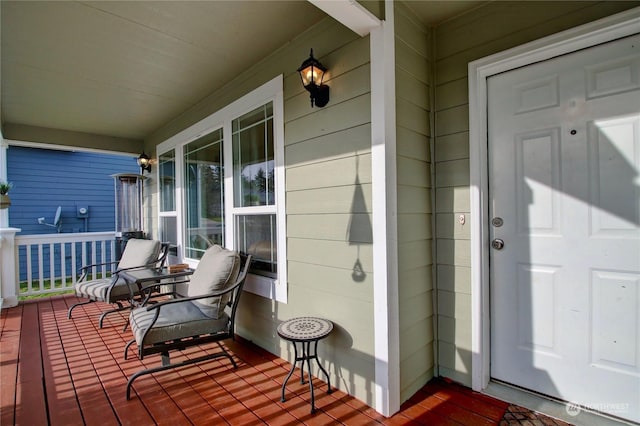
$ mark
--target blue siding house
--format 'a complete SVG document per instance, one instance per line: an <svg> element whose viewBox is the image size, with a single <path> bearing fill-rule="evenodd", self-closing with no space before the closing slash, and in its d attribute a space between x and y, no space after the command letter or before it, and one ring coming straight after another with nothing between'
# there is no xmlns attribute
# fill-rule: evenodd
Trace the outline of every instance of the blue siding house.
<svg viewBox="0 0 640 426"><path fill-rule="evenodd" d="M7 153L7 169L8 181L12 183L9 226L22 229L19 235L46 234L57 233L102 232L115 231L115 211L114 180L110 175L118 173L139 173L136 157L131 156L84 152L78 152L11 146ZM19 253L20 273L20 281L25 280L27 267L25 249L21 248ZM50 276L49 265L49 246L44 246L43 251L44 267L42 277L47 280ZM59 229L53 225L57 207L61 207L61 225ZM38 277L36 252L32 252L32 272L34 277ZM70 253L66 253L66 268L70 272L71 264ZM78 252L76 264L81 264ZM39 218L44 218L44 224L39 223ZM54 276L59 276L61 272L56 270ZM57 247L54 255L59 256Z"/></svg>
<svg viewBox="0 0 640 426"><path fill-rule="evenodd" d="M88 152L75 152L11 146L7 153L7 170L8 180L14 184L10 194L12 203L9 219L9 226L22 229L21 235L56 233L56 228L38 223L38 218L44 217L46 223L53 224L56 209L61 205L61 232L98 232L113 231L115 226L114 181L111 175L118 173L139 173L136 157ZM78 211L81 206L89 209L85 218Z"/></svg>

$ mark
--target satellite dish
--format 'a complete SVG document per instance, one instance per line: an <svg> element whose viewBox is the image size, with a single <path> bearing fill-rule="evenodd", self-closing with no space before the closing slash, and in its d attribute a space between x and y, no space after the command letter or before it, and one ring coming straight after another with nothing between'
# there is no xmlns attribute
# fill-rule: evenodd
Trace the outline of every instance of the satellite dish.
<svg viewBox="0 0 640 426"><path fill-rule="evenodd" d="M58 226L59 222L60 222L61 212L61 206L58 206L58 207L55 214L54 222L54 226Z"/></svg>
<svg viewBox="0 0 640 426"><path fill-rule="evenodd" d="M43 217L38 218L38 222L39 224L56 228L58 233L60 233L62 228L61 217L61 206L59 206L56 211L54 218L54 222L55 223L51 224L45 222L45 218Z"/></svg>

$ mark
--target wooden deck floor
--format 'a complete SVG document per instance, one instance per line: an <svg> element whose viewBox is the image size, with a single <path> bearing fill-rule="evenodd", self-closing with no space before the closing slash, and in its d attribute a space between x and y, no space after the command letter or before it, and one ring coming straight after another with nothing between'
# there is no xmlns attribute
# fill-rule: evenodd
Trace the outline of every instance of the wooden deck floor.
<svg viewBox="0 0 640 426"><path fill-rule="evenodd" d="M125 399L125 385L128 377L143 366L157 365L160 357L151 357L141 362L133 355L126 362L122 356L123 347L131 337L130 331L122 332L124 318L117 315L108 316L103 329L97 329L97 316L107 305L95 303L75 309L73 321L66 318L67 307L77 300L72 296L47 298L2 310L0 317L0 425L103 425L132 424L138 426L158 424L185 425L258 425L324 425L335 424L358 425L378 424L395 425L417 424L440 425L499 425L509 408L507 403L473 392L467 388L438 379L433 380L402 406L402 411L391 418L385 418L363 403L338 390L327 395L325 382L314 380L317 412L310 415L308 386L292 378L288 384L288 400L280 403L280 386L290 368L290 364L246 341L232 342L228 345L239 365L235 371L227 360L216 360L140 378L135 383L131 401ZM185 351L183 357L197 356L202 351L215 350L215 346L206 346Z"/></svg>

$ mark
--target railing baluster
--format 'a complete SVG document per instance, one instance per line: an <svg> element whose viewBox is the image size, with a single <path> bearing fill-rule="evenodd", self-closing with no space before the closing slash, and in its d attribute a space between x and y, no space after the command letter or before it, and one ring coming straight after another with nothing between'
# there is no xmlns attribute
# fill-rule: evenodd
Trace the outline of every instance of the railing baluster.
<svg viewBox="0 0 640 426"><path fill-rule="evenodd" d="M49 265L49 269L50 267L49 273L50 289L53 290L55 289L55 248L54 243L50 243L49 246L49 258L50 260Z"/></svg>
<svg viewBox="0 0 640 426"><path fill-rule="evenodd" d="M39 291L43 291L44 289L44 280L43 255L44 257L43 250L43 246L42 244L38 244L38 269L39 287Z"/></svg>
<svg viewBox="0 0 640 426"><path fill-rule="evenodd" d="M60 277L62 285L62 289L66 289L67 287L66 266L66 242L63 242L60 244L61 248L60 252L61 264L61 277Z"/></svg>
<svg viewBox="0 0 640 426"><path fill-rule="evenodd" d="M74 284L77 280L77 273L78 269L76 261L76 253L77 255L76 247L77 243L74 241L75 242L71 242L71 264L72 269L71 271L72 277L72 281Z"/></svg>
<svg viewBox="0 0 640 426"><path fill-rule="evenodd" d="M100 263L104 263L103 264L101 268L102 278L106 278L106 269L107 265L105 264L106 262L106 252L105 248L106 246L105 242L107 241L103 240L100 243L101 253L101 257L100 255L101 260Z"/></svg>
<svg viewBox="0 0 640 426"><path fill-rule="evenodd" d="M32 284L33 278L32 267L32 263L31 244L26 245L27 267L27 292L28 294L32 292L33 291Z"/></svg>
<svg viewBox="0 0 640 426"><path fill-rule="evenodd" d="M22 285L19 296L44 294L73 289L72 285L67 283L69 276L74 284L79 277L77 272L79 266L77 261L78 251L78 244L81 244L82 264L112 262L115 249L115 233L109 232L107 233L89 233L47 234L16 236L16 247L20 268L20 278L26 278L26 290L22 279ZM95 278L100 272L104 277L110 269L106 264L90 271L93 275L89 278ZM70 253L70 272L66 263L67 253ZM59 278L62 284L56 287L56 282ZM50 257L47 261L45 254ZM34 285L37 278L38 285ZM91 255L86 251L91 250Z"/></svg>
<svg viewBox="0 0 640 426"><path fill-rule="evenodd" d="M86 242L84 241L81 242L82 261L82 265L84 265L88 264L87 259L86 246ZM93 279L93 277L90 278Z"/></svg>
<svg viewBox="0 0 640 426"><path fill-rule="evenodd" d="M90 242L91 250L91 254L92 258L91 263L95 265L97 263L96 258L96 243L97 242L94 241ZM97 279L97 267L93 267L93 279Z"/></svg>

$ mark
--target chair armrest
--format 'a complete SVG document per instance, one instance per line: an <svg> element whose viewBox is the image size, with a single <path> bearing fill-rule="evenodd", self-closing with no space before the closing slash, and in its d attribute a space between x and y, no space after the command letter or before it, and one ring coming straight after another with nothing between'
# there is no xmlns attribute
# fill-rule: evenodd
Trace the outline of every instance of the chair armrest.
<svg viewBox="0 0 640 426"><path fill-rule="evenodd" d="M117 283L121 277L120 277L119 273L123 271L133 270L138 269L143 269L151 267L155 267L157 261L153 261L144 265L135 266L124 268L120 268L113 272L111 278L111 282L107 290L107 295ZM135 283L130 282L123 278L123 280L126 284L130 294L130 300L134 300L133 299L135 295L130 286Z"/></svg>
<svg viewBox="0 0 640 426"><path fill-rule="evenodd" d="M153 261L146 264L128 267L126 268L120 268L115 271L114 274L123 271L138 269L153 268L151 267L155 268L158 261L156 260Z"/></svg>
<svg viewBox="0 0 640 426"><path fill-rule="evenodd" d="M82 266L77 272L84 273L89 269L100 266L117 264L119 262L115 261L111 261L113 262L106 262L93 264L87 265Z"/></svg>
<svg viewBox="0 0 640 426"><path fill-rule="evenodd" d="M181 281L160 282L154 282L150 284L142 286L140 290L140 292L146 292L146 291L155 287L159 285L168 286L175 286L175 285L188 283L191 281L189 280L179 280Z"/></svg>
<svg viewBox="0 0 640 426"><path fill-rule="evenodd" d="M154 309L159 309L163 306L171 304L189 302L212 297L216 297L224 295L233 291L242 284L242 281L239 281L230 287L224 290L210 293L202 295L189 297L185 297L178 299L173 299L156 303L152 305L146 307L146 311L150 311Z"/></svg>
<svg viewBox="0 0 640 426"><path fill-rule="evenodd" d="M174 295L175 293L175 286L179 284L185 284L190 282L190 280L186 280L175 281L165 282L157 282L141 287L139 292L143 296L142 298L143 302L140 306L147 306L147 302L151 299L151 294L154 288L158 286L174 286Z"/></svg>
<svg viewBox="0 0 640 426"><path fill-rule="evenodd" d="M125 272L133 270L140 270L151 269L158 270L156 261L155 261L146 265L120 269L113 275L123 279L123 280L127 285L130 295L132 301L134 297L134 290L132 290L132 284L138 287L134 289L136 294L144 295L149 290L146 296L147 300L151 293L150 289L152 289L160 285L171 285L183 283L189 281L162 282L162 280L180 278L188 276L192 274L194 270L188 269L188 270L162 276L156 276L140 277L132 281L126 274L120 275L121 272ZM111 283L110 288L117 284L117 279Z"/></svg>

